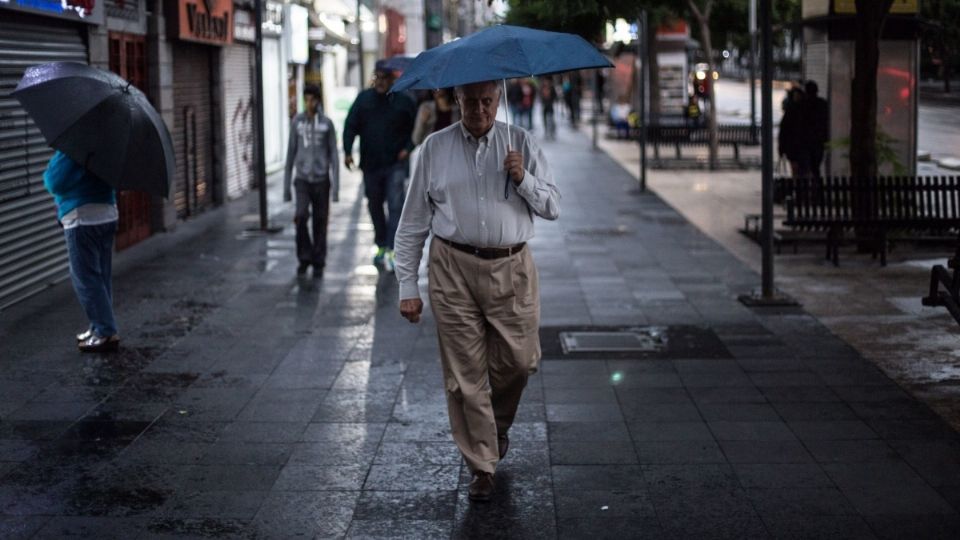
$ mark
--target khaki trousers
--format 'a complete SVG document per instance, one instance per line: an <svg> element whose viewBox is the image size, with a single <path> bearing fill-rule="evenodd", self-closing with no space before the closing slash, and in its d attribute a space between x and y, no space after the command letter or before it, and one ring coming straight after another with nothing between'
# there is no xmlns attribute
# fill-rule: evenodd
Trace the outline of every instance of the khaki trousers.
<svg viewBox="0 0 960 540"><path fill-rule="evenodd" d="M429 265L429 297L437 323L442 368L445 382L449 418L454 439L472 472L495 472L498 459L497 435L506 433L512 425L528 376L536 372L541 355L539 336L539 288L537 271L528 247L509 257L487 260L455 249L436 239L431 243Z"/></svg>

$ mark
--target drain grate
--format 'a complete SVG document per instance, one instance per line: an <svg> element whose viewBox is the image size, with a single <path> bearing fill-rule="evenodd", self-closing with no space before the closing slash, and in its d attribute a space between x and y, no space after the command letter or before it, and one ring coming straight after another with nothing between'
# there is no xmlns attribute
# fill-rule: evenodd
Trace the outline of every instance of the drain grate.
<svg viewBox="0 0 960 540"><path fill-rule="evenodd" d="M631 325L627 326L564 326L540 327L541 346L544 359L600 359L604 360L619 359L671 359L692 358L699 359L732 358L723 341L710 328L690 325L648 326Z"/></svg>
<svg viewBox="0 0 960 540"><path fill-rule="evenodd" d="M647 327L640 329L629 329L621 331L584 331L560 332L559 337L564 354L596 352L644 352L651 353L665 350L667 344L665 328L657 327Z"/></svg>

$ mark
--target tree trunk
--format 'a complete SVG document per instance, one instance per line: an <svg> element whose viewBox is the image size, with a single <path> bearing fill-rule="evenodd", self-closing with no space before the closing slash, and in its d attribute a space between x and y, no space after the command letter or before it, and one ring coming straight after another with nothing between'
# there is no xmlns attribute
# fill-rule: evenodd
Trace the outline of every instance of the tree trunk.
<svg viewBox="0 0 960 540"><path fill-rule="evenodd" d="M707 75L707 99L710 105L707 113L709 144L709 166L711 170L718 168L718 134L715 92L715 81L713 80L714 62L709 23L713 0L707 0L702 11L698 8L694 0L687 0L688 5L699 25L703 49L707 59L708 70Z"/></svg>
<svg viewBox="0 0 960 540"><path fill-rule="evenodd" d="M877 161L876 138L877 130L876 117L878 100L877 95L877 78L879 58L879 41L884 21L894 0L855 0L857 12L855 22L855 61L854 76L851 87L851 124L850 137L851 143L849 156L851 173L853 177L864 178L876 177L877 172Z"/></svg>
<svg viewBox="0 0 960 540"><path fill-rule="evenodd" d="M649 114L647 120L648 124L655 124L659 122L660 102L659 73L659 67L657 56L656 21L652 21L648 18L647 31L647 42L646 47L648 66L647 74L648 78L648 87L649 91L647 97L649 105Z"/></svg>
<svg viewBox="0 0 960 540"><path fill-rule="evenodd" d="M857 12L855 20L855 44L854 75L851 86L851 117L849 161L853 185L855 189L853 211L854 219L865 219L873 213L872 204L867 187L876 180L878 171L876 142L877 134L877 78L879 58L879 43L884 21L894 0L855 0ZM858 251L865 251L871 248L867 239L867 231L856 230Z"/></svg>

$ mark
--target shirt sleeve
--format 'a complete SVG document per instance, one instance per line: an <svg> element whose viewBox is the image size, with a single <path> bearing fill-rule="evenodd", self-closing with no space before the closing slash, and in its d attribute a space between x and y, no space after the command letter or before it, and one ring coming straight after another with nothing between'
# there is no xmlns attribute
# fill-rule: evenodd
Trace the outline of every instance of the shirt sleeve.
<svg viewBox="0 0 960 540"><path fill-rule="evenodd" d="M296 115L290 124L290 131L288 141L288 145L284 173L284 181L283 188L285 194L290 192L291 188L291 181L294 164L297 151L298 139L297 127L300 118Z"/></svg>
<svg viewBox="0 0 960 540"><path fill-rule="evenodd" d="M517 192L528 204L531 210L537 215L544 219L555 220L559 217L559 201L561 196L542 150L527 136L524 140L524 156L525 164L523 181L515 188Z"/></svg>
<svg viewBox="0 0 960 540"><path fill-rule="evenodd" d="M420 298L418 283L419 279L419 269L425 243L430 231L433 211L428 193L428 172L430 168L429 145L424 145L416 162L412 176L409 190L403 208L395 238L395 273L399 283L399 300Z"/></svg>
<svg viewBox="0 0 960 540"><path fill-rule="evenodd" d="M344 124L343 141L343 146L345 155L350 155L352 151L354 140L358 133L359 119L358 105L362 95L362 92L350 107Z"/></svg>

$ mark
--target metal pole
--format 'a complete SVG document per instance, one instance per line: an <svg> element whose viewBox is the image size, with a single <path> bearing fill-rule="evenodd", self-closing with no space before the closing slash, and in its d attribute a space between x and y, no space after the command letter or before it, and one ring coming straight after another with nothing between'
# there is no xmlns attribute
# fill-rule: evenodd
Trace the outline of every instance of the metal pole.
<svg viewBox="0 0 960 540"><path fill-rule="evenodd" d="M760 26L762 41L761 123L762 135L762 292L763 299L772 299L775 293L774 286L773 237L773 122L772 99L772 61L771 0L760 0Z"/></svg>
<svg viewBox="0 0 960 540"><path fill-rule="evenodd" d="M640 99L638 128L639 126L640 152L640 192L645 191L647 182L646 147L647 130L646 97L647 71L649 63L647 57L649 52L647 49L648 33L647 20L647 12L642 9L640 19L638 22L638 58L641 63L639 71L639 91Z"/></svg>
<svg viewBox="0 0 960 540"><path fill-rule="evenodd" d="M260 230L265 231L269 230L267 211L267 192L265 162L265 151L263 83L263 65L262 50L263 38L262 34L263 18L263 0L255 0L254 4L255 18L255 68L256 88L255 93L257 97L255 111L256 126L255 173L259 199L259 212Z"/></svg>
<svg viewBox="0 0 960 540"><path fill-rule="evenodd" d="M750 54L749 73L750 79L749 83L750 99L750 114L751 136L756 132L756 96L755 92L756 80L756 62L757 58L756 43L756 33L757 29L756 12L756 0L750 0L749 9L749 20Z"/></svg>
<svg viewBox="0 0 960 540"><path fill-rule="evenodd" d="M598 150L598 107L601 98L598 94L599 89L598 78L598 69L593 70L593 71L593 79L592 83L594 100L593 101L591 120L592 136L592 146L593 150Z"/></svg>
<svg viewBox="0 0 960 540"><path fill-rule="evenodd" d="M358 91L363 91L365 84L363 50L363 32L361 20L361 0L356 0L356 18L358 46L358 78L359 82L358 87Z"/></svg>

